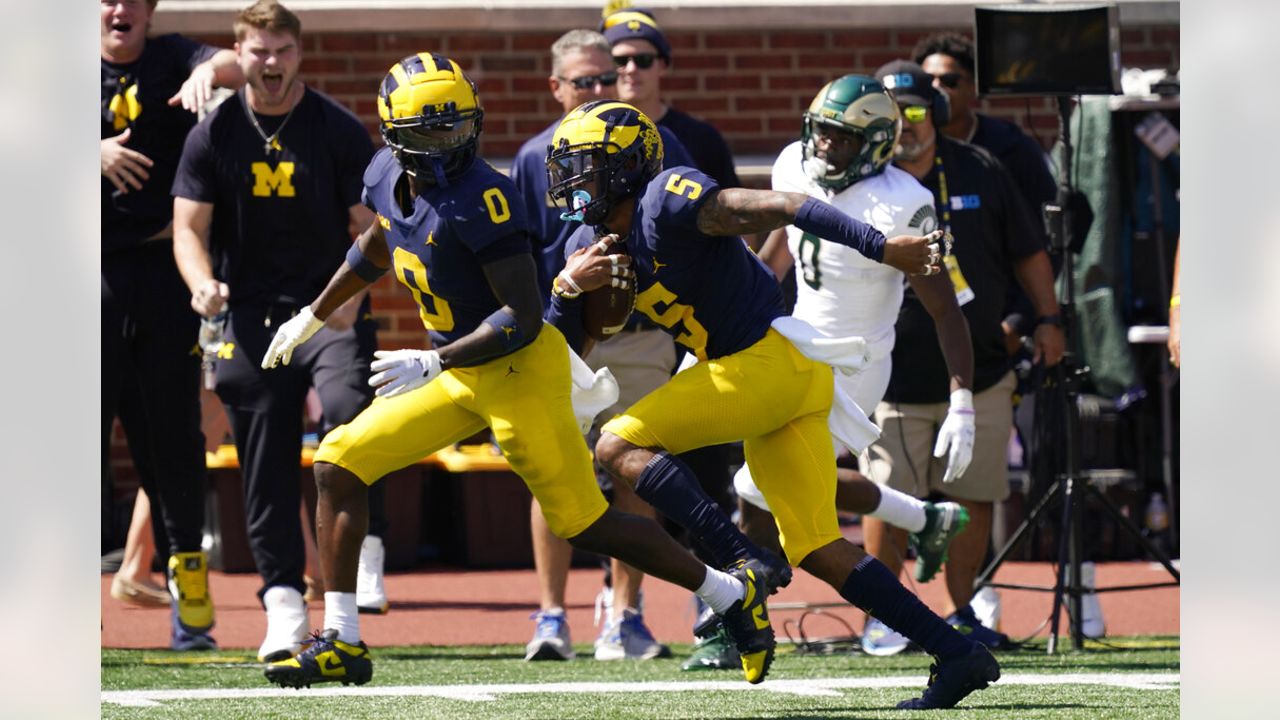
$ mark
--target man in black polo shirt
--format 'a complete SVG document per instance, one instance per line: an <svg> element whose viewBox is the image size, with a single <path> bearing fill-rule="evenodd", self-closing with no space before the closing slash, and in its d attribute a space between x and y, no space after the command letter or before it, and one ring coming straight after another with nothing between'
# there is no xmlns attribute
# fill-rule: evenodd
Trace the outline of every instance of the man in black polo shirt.
<svg viewBox="0 0 1280 720"><path fill-rule="evenodd" d="M1001 325L1009 285L1015 279L1031 300L1039 317L1034 332L1035 360L1051 367L1061 360L1064 344L1049 261L1027 206L1007 171L986 150L942 136L931 119L938 96L932 77L911 61L895 61L878 69L876 76L894 95L904 115L903 128L895 163L934 193L939 223L954 236L953 255L944 258L972 336L975 365L973 388L976 431L973 459L964 476L944 485L945 460L932 458L933 436L948 412L948 374L930 315L908 288L896 326L890 384L874 418L883 433L868 451L867 473L872 479L921 498L934 491L962 504L972 517L968 527L953 540L945 567L946 583L954 610L947 622L968 629L971 638L995 648L1008 644L1006 636L981 626L969 605L975 579L989 542L993 503L1007 497L1006 448L1012 420L1011 396L1015 383ZM900 568L906 534L873 518L863 518L867 549L892 569Z"/></svg>
<svg viewBox="0 0 1280 720"><path fill-rule="evenodd" d="M1035 224L1035 231L1042 237L1040 218L1043 204L1056 200L1057 184L1049 169L1043 149L1014 123L974 111L978 99L975 78L974 47L966 36L952 32L940 32L924 37L913 49L913 60L934 78L934 87L949 97L949 121L939 129L947 137L977 145L994 155L1012 176L1024 199ZM1033 309L1027 298L1015 287L1008 298L1004 323L1007 350L1012 353L1018 349L1021 337L1032 333L1034 329Z"/></svg>
<svg viewBox="0 0 1280 720"><path fill-rule="evenodd" d="M171 647L181 650L211 648L214 613L207 585L207 559L201 549L204 512L205 465L199 396L199 357L191 354L200 321L186 304L186 292L173 261L170 188L184 140L214 85L237 87L244 81L233 52L204 45L175 34L146 37L157 0L124 0L101 3L101 218L102 420L103 488L110 490L109 456L112 421L119 415L143 489L152 500L153 522L163 523L164 534L157 532L157 551L165 556L172 596Z"/></svg>
<svg viewBox="0 0 1280 720"><path fill-rule="evenodd" d="M300 22L294 14L271 0L262 0L241 12L235 21L236 51L249 86L220 105L188 136L174 186L175 254L195 311L209 319L226 312L225 342L217 364L215 390L227 408L245 485L247 527L253 556L264 584L258 593L267 612L268 628L258 656L263 662L292 656L299 649L309 627L303 598L305 560L299 510L303 402L312 385L321 400L324 432L353 418L373 398L367 380L377 341L366 295L353 298L284 369L265 372L258 364L276 330L320 292L349 249L352 235L372 222L373 216L360 202L363 172L374 151L366 130L350 111L296 79L301 61Z"/></svg>

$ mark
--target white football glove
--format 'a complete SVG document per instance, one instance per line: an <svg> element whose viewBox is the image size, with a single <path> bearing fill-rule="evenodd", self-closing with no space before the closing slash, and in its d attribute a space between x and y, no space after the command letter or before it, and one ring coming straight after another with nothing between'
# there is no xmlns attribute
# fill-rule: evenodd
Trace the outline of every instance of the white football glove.
<svg viewBox="0 0 1280 720"><path fill-rule="evenodd" d="M439 355L435 350L429 351L404 349L391 351L375 351L376 360L369 366L374 373L368 383L376 388L376 396L387 397L403 394L426 384L440 374L442 369Z"/></svg>
<svg viewBox="0 0 1280 720"><path fill-rule="evenodd" d="M271 341L261 364L262 369L269 369L281 362L285 365L289 364L294 350L309 339L324 325L323 321L316 318L309 306L303 308L300 312L281 326Z"/></svg>
<svg viewBox="0 0 1280 720"><path fill-rule="evenodd" d="M938 433L933 452L934 457L942 457L944 453L948 453L948 463L943 479L943 483L950 483L962 476L971 462L975 440L975 417L972 392L966 388L952 391L948 413Z"/></svg>

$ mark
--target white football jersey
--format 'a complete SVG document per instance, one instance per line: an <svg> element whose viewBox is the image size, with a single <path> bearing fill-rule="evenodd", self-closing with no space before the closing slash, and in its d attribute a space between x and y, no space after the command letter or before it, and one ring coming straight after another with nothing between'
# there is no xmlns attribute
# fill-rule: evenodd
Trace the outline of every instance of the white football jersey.
<svg viewBox="0 0 1280 720"><path fill-rule="evenodd" d="M888 356L893 346L895 324L902 301L905 279L899 270L870 259L852 249L787 226L788 246L795 261L797 300L793 314L831 336L861 335L870 343L872 360ZM891 165L875 176L857 182L834 196L809 178L803 169L801 141L787 145L773 165L772 184L775 190L804 193L827 202L852 217L872 225L887 237L906 234L924 235L938 227L932 193L909 174Z"/></svg>

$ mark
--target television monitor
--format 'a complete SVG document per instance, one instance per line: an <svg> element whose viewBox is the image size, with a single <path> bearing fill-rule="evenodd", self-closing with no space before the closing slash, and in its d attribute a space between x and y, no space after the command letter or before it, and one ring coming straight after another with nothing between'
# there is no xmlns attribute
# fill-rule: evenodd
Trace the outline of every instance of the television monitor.
<svg viewBox="0 0 1280 720"><path fill-rule="evenodd" d="M1117 5L1112 4L1054 4L1050 5L982 6L975 8L976 83L978 94L993 96L1021 95L1058 96L1120 93L1120 43Z"/></svg>

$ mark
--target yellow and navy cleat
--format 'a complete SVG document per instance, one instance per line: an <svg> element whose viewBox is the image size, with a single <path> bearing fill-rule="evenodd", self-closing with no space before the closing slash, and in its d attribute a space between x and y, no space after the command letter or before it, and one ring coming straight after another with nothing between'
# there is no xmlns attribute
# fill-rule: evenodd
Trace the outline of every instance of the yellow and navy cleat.
<svg viewBox="0 0 1280 720"><path fill-rule="evenodd" d="M766 599L770 593L764 566L759 560L740 560L726 571L740 580L745 588L745 594L739 604L725 612L720 618L722 625L732 639L739 653L745 678L750 683L755 684L763 681L773 660L776 643L773 630L767 614Z"/></svg>
<svg viewBox="0 0 1280 720"><path fill-rule="evenodd" d="M368 647L363 642L353 645L337 640L337 630L327 630L311 634L310 640L296 656L268 664L264 671L265 677L270 681L284 687L300 688L326 682L340 682L344 685L353 684L362 685L370 681L373 673L371 657Z"/></svg>
<svg viewBox="0 0 1280 720"><path fill-rule="evenodd" d="M174 553L168 562L168 583L170 593L173 597L171 647L178 650L207 649L216 647L209 633L214 624L214 606L209 592L207 558L203 551Z"/></svg>

